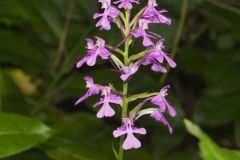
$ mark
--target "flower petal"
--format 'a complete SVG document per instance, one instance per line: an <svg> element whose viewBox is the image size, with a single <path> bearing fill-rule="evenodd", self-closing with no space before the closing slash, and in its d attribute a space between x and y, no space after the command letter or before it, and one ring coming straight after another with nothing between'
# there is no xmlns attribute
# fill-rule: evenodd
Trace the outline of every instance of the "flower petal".
<svg viewBox="0 0 240 160"><path fill-rule="evenodd" d="M128 150L133 148L136 149L141 147L141 143L132 133L128 133L126 138L122 146L124 148L122 149Z"/></svg>
<svg viewBox="0 0 240 160"><path fill-rule="evenodd" d="M94 66L96 64L97 54L95 54L90 57L89 58L87 61L87 65L90 66Z"/></svg>
<svg viewBox="0 0 240 160"><path fill-rule="evenodd" d="M158 95L154 97L153 98L151 101L152 103L158 106L161 112L164 112L166 109L166 102L165 98L160 95Z"/></svg>
<svg viewBox="0 0 240 160"><path fill-rule="evenodd" d="M175 117L177 113L174 107L168 102L166 102L166 103L168 110L170 116Z"/></svg>
<svg viewBox="0 0 240 160"><path fill-rule="evenodd" d="M167 72L166 68L160 65L161 64L153 63L152 67L150 68L154 71L157 72L166 73Z"/></svg>
<svg viewBox="0 0 240 160"><path fill-rule="evenodd" d="M74 105L77 105L89 97L88 93L85 94L85 95L81 97L76 101Z"/></svg>
<svg viewBox="0 0 240 160"><path fill-rule="evenodd" d="M113 136L116 138L123 135L127 133L126 129L127 131L126 126L122 126L118 128L116 128L118 129L113 131Z"/></svg>
<svg viewBox="0 0 240 160"><path fill-rule="evenodd" d="M144 128L139 128L133 127L132 130L133 134L134 133L145 135L146 133L146 129Z"/></svg>
<svg viewBox="0 0 240 160"><path fill-rule="evenodd" d="M110 97L109 102L116 104L117 104L121 105L122 103L122 98L121 97L114 94L110 94Z"/></svg>
<svg viewBox="0 0 240 160"><path fill-rule="evenodd" d="M97 114L97 118L110 117L112 117L115 113L115 112L111 107L109 104L110 103L104 103L100 110L99 110Z"/></svg>
<svg viewBox="0 0 240 160"><path fill-rule="evenodd" d="M164 56L167 61L172 68L175 68L177 66L175 62L174 62L172 58L171 58L165 54Z"/></svg>
<svg viewBox="0 0 240 160"><path fill-rule="evenodd" d="M78 62L76 65L76 68L78 68L82 67L83 64L86 63L89 58L89 56L88 58L87 56L83 58L79 61Z"/></svg>

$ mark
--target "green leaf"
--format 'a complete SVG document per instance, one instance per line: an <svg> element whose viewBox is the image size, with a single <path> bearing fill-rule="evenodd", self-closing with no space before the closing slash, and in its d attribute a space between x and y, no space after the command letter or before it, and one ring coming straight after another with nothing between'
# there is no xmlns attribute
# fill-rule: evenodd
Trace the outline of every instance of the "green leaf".
<svg viewBox="0 0 240 160"><path fill-rule="evenodd" d="M47 145L48 146L43 146L46 153L51 159L56 160L95 160L93 159L102 160L110 160L114 159L113 154L111 149L111 145L108 145L109 149L110 150L103 149L102 147L107 148L104 146L99 145L99 146L91 144L81 143L74 142L74 140L69 140L68 138L64 138L62 137L60 138L55 138L50 141Z"/></svg>
<svg viewBox="0 0 240 160"><path fill-rule="evenodd" d="M9 63L9 64L18 66L22 67L25 71L36 74L36 73L43 72L46 64L45 65L45 60L43 54L35 47L31 43L26 37L24 37L20 34L12 32L5 30L0 30L0 42L1 40L0 47L0 53L1 51L0 58L0 63Z"/></svg>
<svg viewBox="0 0 240 160"><path fill-rule="evenodd" d="M114 146L114 143L112 143L112 149L114 154L117 160L119 157L118 152L116 150Z"/></svg>
<svg viewBox="0 0 240 160"><path fill-rule="evenodd" d="M234 132L235 136L235 140L238 147L240 146L240 121L237 121L235 125L235 134Z"/></svg>
<svg viewBox="0 0 240 160"><path fill-rule="evenodd" d="M23 27L27 28L31 31L32 31L43 40L48 43L57 40L60 36L61 31L62 27L62 21L60 15L61 11L58 10L56 6L52 0L44 0L37 2L37 3L30 0L22 0L21 2L17 0L3 0L5 1L0 1L0 15L9 19L10 23L24 25Z"/></svg>
<svg viewBox="0 0 240 160"><path fill-rule="evenodd" d="M179 160L179 158L180 156L182 160L201 160L201 159L196 151L190 149L186 149L188 150L179 151L170 155L167 159L168 160Z"/></svg>
<svg viewBox="0 0 240 160"><path fill-rule="evenodd" d="M31 106L26 100L26 97L24 97L19 88L9 74L12 72L9 70L2 70L2 72L0 72L0 90L1 102L0 106L3 112L13 112L23 114L28 114L30 109L32 108L32 104Z"/></svg>
<svg viewBox="0 0 240 160"><path fill-rule="evenodd" d="M50 136L50 128L49 128L41 122L37 120L18 115L14 114L4 113L0 113L0 158L2 158L16 154L31 148L36 145L47 140Z"/></svg>
<svg viewBox="0 0 240 160"><path fill-rule="evenodd" d="M45 153L44 153L37 148L33 148L33 149L28 150L24 152L14 155L10 157L5 158L2 160L50 160Z"/></svg>
<svg viewBox="0 0 240 160"><path fill-rule="evenodd" d="M240 151L231 150L219 147L209 136L200 129L200 127L190 121L186 119L185 118L184 122L187 129L189 133L190 133L199 139L199 147L202 154L202 157L206 160L239 160L240 156Z"/></svg>
<svg viewBox="0 0 240 160"><path fill-rule="evenodd" d="M139 148L141 149L134 150L124 151L124 156L126 160L136 160L134 159L139 160L148 160L152 159L152 157L150 153L146 150L143 148Z"/></svg>
<svg viewBox="0 0 240 160"><path fill-rule="evenodd" d="M220 126L228 123L234 120L235 116L237 116L239 105L239 94L234 95L224 96L215 97L203 96L198 100L195 106L194 110L193 119L197 122L203 125L208 126Z"/></svg>
<svg viewBox="0 0 240 160"><path fill-rule="evenodd" d="M184 135L182 129L178 129L174 128L174 131L172 135L170 135L167 129L160 126L163 124L159 124L157 129L156 127L155 130L151 131L151 140L152 150L151 148L153 159L157 160L160 159L164 159L161 157L166 157L168 154L170 152L176 147L180 145L184 139Z"/></svg>
<svg viewBox="0 0 240 160"><path fill-rule="evenodd" d="M113 136L112 137L112 132L106 124L101 120L96 118L96 116L88 113L78 113L74 114L70 114L62 117L55 121L58 123L51 128L56 132L55 137L46 143L46 146L42 146L42 150L44 150L49 157L55 160L93 160L91 159L103 160L114 159L114 155L111 148Z"/></svg>

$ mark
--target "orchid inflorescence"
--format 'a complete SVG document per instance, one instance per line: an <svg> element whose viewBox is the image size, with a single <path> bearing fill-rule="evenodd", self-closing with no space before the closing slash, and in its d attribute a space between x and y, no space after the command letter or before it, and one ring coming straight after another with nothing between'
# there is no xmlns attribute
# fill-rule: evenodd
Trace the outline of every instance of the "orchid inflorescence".
<svg viewBox="0 0 240 160"><path fill-rule="evenodd" d="M87 55L78 62L76 66L79 68L83 65L94 66L98 57L104 60L110 60L114 67L116 67L121 74L120 77L123 82L123 91L117 91L112 85L104 86L94 83L93 78L89 76L83 78L86 82L88 90L85 95L78 99L75 105L79 104L87 98L94 95L101 94L102 98L92 106L95 107L102 105L97 113L97 118L111 117L115 115L115 111L110 104L112 103L121 106L122 114L122 125L113 131L113 136L116 138L127 134L126 138L122 144L122 148L126 150L134 148L135 149L141 147L141 142L133 134L146 134L146 128L137 128L134 123L142 116L147 115L167 126L170 133L174 131L165 117L164 116L165 111L172 117L176 117L176 111L166 98L170 86L168 85L162 88L159 93L150 93L138 94L131 96L128 95L128 82L133 75L138 71L141 66L151 65L151 69L155 72L166 73L167 71L163 64L166 61L171 68L175 68L176 64L169 54L164 52L164 38L156 34L149 31L149 24L163 24L170 25L172 20L163 15L168 10L157 10L157 4L156 0L148 0L148 5L138 12L135 17L131 17L131 11L134 6L141 2L138 0L115 0L112 4L111 0L97 0L101 3L103 12L94 14L94 19L99 19L95 27L100 27L100 30L111 30L111 23L115 23L123 35L123 41L115 47L114 46L106 45L105 40L99 37L95 37L96 41L90 39L86 39L87 43ZM143 45L147 49L139 53L129 57L129 47L133 44L133 40L140 37L143 38ZM140 104L135 107L131 108L127 105L131 102L140 99L144 99ZM150 102L157 107L144 109L144 103ZM124 44L124 51L119 48ZM123 56L123 62L119 56L119 55ZM118 56L112 53L119 54Z"/></svg>

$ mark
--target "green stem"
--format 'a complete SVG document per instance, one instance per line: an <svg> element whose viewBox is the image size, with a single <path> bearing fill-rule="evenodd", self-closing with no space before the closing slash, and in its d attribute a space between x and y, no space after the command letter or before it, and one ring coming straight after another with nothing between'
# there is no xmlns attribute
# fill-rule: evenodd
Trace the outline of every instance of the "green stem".
<svg viewBox="0 0 240 160"><path fill-rule="evenodd" d="M124 56L125 52L118 48L112 47L114 46L106 45L105 44L106 48L107 48L113 51L115 51L115 52L120 54Z"/></svg>
<svg viewBox="0 0 240 160"><path fill-rule="evenodd" d="M123 98L122 111L122 115L121 117L123 118L127 116L128 106L128 101L127 97L128 91L128 82L123 82ZM128 39L125 42L124 60L124 65L126 65L126 67L129 63L129 50L130 38L126 38ZM130 32L130 11L128 10L126 10L125 28L125 31L126 35L124 36L128 37L128 36ZM118 160L123 160L123 149L122 147L123 141L125 137L123 136L121 136L119 146L119 155Z"/></svg>
<svg viewBox="0 0 240 160"><path fill-rule="evenodd" d="M182 36L183 30L184 27L187 14L188 6L188 0L182 0L182 4L181 13L180 22L179 22L176 34L174 41L173 46L171 53L173 59L175 58L179 44ZM160 80L160 85L163 85L167 78L170 68L170 66L168 65L166 66L167 72L167 73L162 75L161 79Z"/></svg>
<svg viewBox="0 0 240 160"><path fill-rule="evenodd" d="M147 7L145 7L141 9L136 15L133 19L130 24L130 27L135 26L137 25L137 20L138 20L140 15L143 13L146 8ZM136 27L132 27L134 28Z"/></svg>
<svg viewBox="0 0 240 160"><path fill-rule="evenodd" d="M1 79L2 78L3 78L1 67L1 66L0 64L0 113L2 111L3 107L2 108L3 104L3 93L2 95L3 91L2 89L4 88L2 87L1 86L4 86L4 84L2 80ZM1 76L2 76L2 77L1 78Z"/></svg>
<svg viewBox="0 0 240 160"><path fill-rule="evenodd" d="M62 58L65 47L65 45L68 34L71 21L71 19L73 15L75 4L75 0L70 0L68 6L68 11L66 15L64 23L63 30L61 34L60 41L59 39L59 44L56 54L53 65L54 65L55 68L59 67L59 65L61 62L61 58Z"/></svg>
<svg viewBox="0 0 240 160"><path fill-rule="evenodd" d="M135 54L128 59L131 61L133 61L138 59L144 56L148 51L149 50L145 50L139 53Z"/></svg>
<svg viewBox="0 0 240 160"><path fill-rule="evenodd" d="M208 2L212 4L213 5L217 6L218 7L226 10L234 13L240 15L240 9L233 6L228 5L222 2L221 2L214 0L205 0Z"/></svg>

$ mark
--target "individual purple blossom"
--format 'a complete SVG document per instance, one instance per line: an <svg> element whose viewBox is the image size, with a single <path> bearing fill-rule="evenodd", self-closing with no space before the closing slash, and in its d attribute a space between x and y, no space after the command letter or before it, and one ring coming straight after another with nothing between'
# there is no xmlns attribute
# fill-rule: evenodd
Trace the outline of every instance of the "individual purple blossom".
<svg viewBox="0 0 240 160"><path fill-rule="evenodd" d="M139 1L140 0L118 0L113 3L115 4L119 4L118 7L119 8L123 8L132 9L133 6L132 3L140 4Z"/></svg>
<svg viewBox="0 0 240 160"><path fill-rule="evenodd" d="M119 10L112 6L110 5L109 7L106 3L106 5L103 5L102 8L104 8L104 12L102 13L98 13L94 14L94 19L100 18L101 19L97 22L96 27L100 27L100 29L109 30L111 29L111 27L110 23L115 20L114 19L118 17L119 13Z"/></svg>
<svg viewBox="0 0 240 160"><path fill-rule="evenodd" d="M148 22L144 20L139 20L139 28L138 28L134 31L131 32L131 35L136 38L143 37L143 45L146 47L154 45L154 44L150 38L151 37L156 38L154 37L149 34L148 34L146 30L148 29Z"/></svg>
<svg viewBox="0 0 240 160"><path fill-rule="evenodd" d="M163 41L164 43L164 39L160 39L157 43L153 48L153 49L150 50L148 54L148 57L153 57L151 58L155 57L153 58L160 63L163 63L163 60L166 59L166 60L171 67L174 68L176 67L176 63L170 58L172 57L169 57L167 53L165 53L162 49L164 48Z"/></svg>
<svg viewBox="0 0 240 160"><path fill-rule="evenodd" d="M157 121L162 123L166 126L167 126L170 133L171 135L173 131L173 130L166 118L164 116L162 111L158 108L147 108L149 109L144 109L137 112L135 116L135 120L137 120L141 117L145 115L151 115L149 116Z"/></svg>
<svg viewBox="0 0 240 160"><path fill-rule="evenodd" d="M156 8L155 8L157 5L156 0L150 0L148 1L148 5L147 7L143 13L141 18L149 22L150 23L161 23L169 25L171 24L171 19L170 19L163 15L163 13L167 12L167 10L163 9L159 11L158 12Z"/></svg>
<svg viewBox="0 0 240 160"><path fill-rule="evenodd" d="M143 57L141 64L144 65L152 65L151 69L155 72L157 72L166 73L167 71L167 69L161 64L162 63L158 60L159 56L160 55L150 54L149 53Z"/></svg>
<svg viewBox="0 0 240 160"><path fill-rule="evenodd" d="M85 86L90 89L83 95L85 96L83 96L76 101L75 104L76 105L80 103L86 99L87 98L91 96L99 94L99 87L96 85L95 85L92 77L87 76L83 78L85 79L83 80L85 80L87 85Z"/></svg>
<svg viewBox="0 0 240 160"><path fill-rule="evenodd" d="M154 96L151 101L154 104L158 106L160 111L163 112L165 112L166 108L167 109L170 116L175 117L176 115L176 111L172 105L167 101L165 97L168 95L168 89L171 87L168 85L164 87L160 90L160 91L158 95Z"/></svg>
<svg viewBox="0 0 240 160"><path fill-rule="evenodd" d="M113 132L114 137L116 138L125 134L127 134L127 136L123 143L122 147L126 150L131 149L136 149L141 147L141 142L133 135L136 134L140 134L145 135L146 133L146 132L145 128L138 128L134 126L133 118L132 117L122 118L123 122L123 125L115 130Z"/></svg>
<svg viewBox="0 0 240 160"><path fill-rule="evenodd" d="M98 0L98 2L102 3L102 7L100 8L105 9L111 6L111 0Z"/></svg>
<svg viewBox="0 0 240 160"><path fill-rule="evenodd" d="M110 117L112 117L115 113L115 112L112 108L109 103L113 103L115 104L122 105L122 101L121 97L111 93L111 88L107 86L104 86L100 88L102 92L102 94L104 97L99 100L101 101L99 101L94 104L94 108L101 104L103 104L103 105L100 109L97 114L97 118Z"/></svg>
<svg viewBox="0 0 240 160"><path fill-rule="evenodd" d="M85 40L89 43L87 43L87 47L88 51L87 50L87 55L77 63L77 68L79 68L85 63L87 63L88 66L94 66L96 64L96 60L99 55L102 59L108 59L111 54L105 47L105 40L99 37L95 37L96 39L96 44L94 44L93 40L89 39L89 38Z"/></svg>
<svg viewBox="0 0 240 160"><path fill-rule="evenodd" d="M166 118L164 116L160 109L159 108L155 110L151 113L150 112L150 116L156 120L157 121L162 123L166 126L167 126L170 133L171 135L173 131L173 129L170 125Z"/></svg>
<svg viewBox="0 0 240 160"><path fill-rule="evenodd" d="M120 69L122 74L121 73L121 78L124 82L125 81L131 76L137 72L139 68L138 64L130 64L129 66L125 66Z"/></svg>

